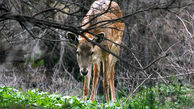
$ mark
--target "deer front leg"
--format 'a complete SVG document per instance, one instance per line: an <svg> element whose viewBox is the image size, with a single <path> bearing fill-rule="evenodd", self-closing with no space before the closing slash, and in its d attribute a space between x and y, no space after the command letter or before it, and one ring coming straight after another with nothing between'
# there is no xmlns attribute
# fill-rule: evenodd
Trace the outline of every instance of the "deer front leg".
<svg viewBox="0 0 194 109"><path fill-rule="evenodd" d="M96 91L96 87L98 82L99 73L100 67L100 63L97 63L93 65L93 75L92 88L90 99L91 101L95 100Z"/></svg>
<svg viewBox="0 0 194 109"><path fill-rule="evenodd" d="M87 74L89 75L84 76L84 82L83 95L83 100L86 101L87 99L88 94L89 96L89 92L90 86L89 88L90 83L91 73Z"/></svg>
<svg viewBox="0 0 194 109"><path fill-rule="evenodd" d="M103 71L104 69L103 74L103 88L105 92L106 96L106 99L108 103L109 101L109 74L108 69L109 71L109 66L108 59L104 61L103 64Z"/></svg>

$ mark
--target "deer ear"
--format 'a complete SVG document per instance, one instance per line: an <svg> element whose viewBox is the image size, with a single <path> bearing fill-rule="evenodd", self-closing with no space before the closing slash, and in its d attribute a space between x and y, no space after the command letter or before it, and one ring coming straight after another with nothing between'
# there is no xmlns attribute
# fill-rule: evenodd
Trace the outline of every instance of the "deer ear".
<svg viewBox="0 0 194 109"><path fill-rule="evenodd" d="M105 34L106 33L102 32L98 34L97 34L93 40L95 42L100 43L104 40Z"/></svg>
<svg viewBox="0 0 194 109"><path fill-rule="evenodd" d="M67 32L66 34L66 38L70 41L70 43L77 45L78 45L78 40L77 35L71 32Z"/></svg>

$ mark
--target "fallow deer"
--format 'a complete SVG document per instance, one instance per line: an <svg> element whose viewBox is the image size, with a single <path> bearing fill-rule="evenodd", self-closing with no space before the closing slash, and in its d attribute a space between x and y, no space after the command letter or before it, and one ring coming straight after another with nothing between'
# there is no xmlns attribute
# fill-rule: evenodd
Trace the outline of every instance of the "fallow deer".
<svg viewBox="0 0 194 109"><path fill-rule="evenodd" d="M89 94L91 73L92 66L93 64L93 76L92 89L90 99L91 101L95 100L96 90L99 75L100 67L100 62L102 62L103 68L103 85L106 95L106 99L108 103L109 99L109 89L110 87L111 94L111 98L112 100L116 100L115 93L114 81L114 77L115 69L114 69L117 58L100 48L96 45L92 43L87 41L83 36L78 36L78 37L74 34L70 32L66 33L66 37L74 41L76 45L77 49L77 59L80 69L81 75L85 76L84 77L84 78L83 98L85 102ZM95 25L95 28L94 28L83 34L85 36L89 39L100 44L101 45L105 48L118 55L120 51L120 47L116 45L109 41L108 40L110 40L116 42L117 44L121 44L123 33L125 26L124 22L119 21L107 23L102 21L105 21L112 20L121 18L123 15L121 10L117 3L113 1L107 0L97 0L91 5L90 9L82 21L82 29L84 30L89 29L93 26Z"/></svg>

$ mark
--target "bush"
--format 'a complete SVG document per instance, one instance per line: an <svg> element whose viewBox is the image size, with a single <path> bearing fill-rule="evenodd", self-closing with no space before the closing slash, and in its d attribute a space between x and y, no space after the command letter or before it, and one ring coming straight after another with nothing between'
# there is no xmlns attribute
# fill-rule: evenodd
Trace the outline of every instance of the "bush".
<svg viewBox="0 0 194 109"><path fill-rule="evenodd" d="M142 90L131 97L120 97L117 101L113 102L105 103L100 103L96 101L89 101L85 102L78 98L79 97L71 96L63 96L57 93L51 94L47 92L39 92L38 89L31 90L25 91L19 91L11 87L0 87L0 108L56 108L77 109L129 109L157 109L178 108L191 108L194 104L192 96L193 90L185 86L180 87L179 85L167 85L161 84L159 85L151 88L145 87L144 86Z"/></svg>

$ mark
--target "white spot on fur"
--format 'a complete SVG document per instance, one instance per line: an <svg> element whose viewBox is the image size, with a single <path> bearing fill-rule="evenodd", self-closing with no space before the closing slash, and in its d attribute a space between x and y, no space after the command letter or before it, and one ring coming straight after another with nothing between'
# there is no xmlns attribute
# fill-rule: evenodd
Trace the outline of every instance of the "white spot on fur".
<svg viewBox="0 0 194 109"><path fill-rule="evenodd" d="M85 40L85 38L81 37L79 38L77 39L79 40ZM87 39L93 40L93 38L89 38Z"/></svg>

